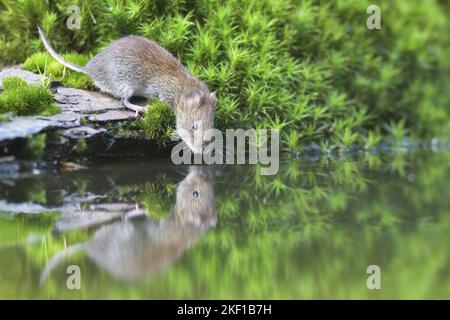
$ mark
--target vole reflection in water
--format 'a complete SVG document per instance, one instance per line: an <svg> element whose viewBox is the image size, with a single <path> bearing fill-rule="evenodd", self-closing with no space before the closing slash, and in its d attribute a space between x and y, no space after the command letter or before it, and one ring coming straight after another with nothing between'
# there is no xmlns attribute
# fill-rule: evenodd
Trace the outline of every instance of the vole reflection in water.
<svg viewBox="0 0 450 320"><path fill-rule="evenodd" d="M152 220L145 215L130 218L100 227L89 242L71 246L52 257L41 275L41 284L47 277L49 272L63 262L66 257L76 252L83 251L102 268L106 269L112 276L124 280L136 280L152 274L156 274L164 270L174 262L202 235L207 232L210 227L216 225L216 217L213 185L206 169L198 166L191 166L187 176L178 184L176 192L176 203L170 217L160 221Z"/></svg>

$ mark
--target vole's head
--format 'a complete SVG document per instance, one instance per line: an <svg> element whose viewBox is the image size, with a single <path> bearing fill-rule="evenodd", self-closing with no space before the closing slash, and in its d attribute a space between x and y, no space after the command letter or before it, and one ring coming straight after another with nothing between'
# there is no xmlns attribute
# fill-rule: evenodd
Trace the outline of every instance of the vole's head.
<svg viewBox="0 0 450 320"><path fill-rule="evenodd" d="M180 137L189 147L194 153L202 153L203 149L203 134L209 129L213 128L214 124L214 118L217 100L214 92L212 93L206 90L194 89L194 90L183 93L177 106L176 111L176 127L177 133Z"/></svg>
<svg viewBox="0 0 450 320"><path fill-rule="evenodd" d="M178 184L176 195L176 213L180 222L201 227L207 227L214 226L216 222L215 201L212 177L211 176L206 168L201 166L191 166L188 175Z"/></svg>

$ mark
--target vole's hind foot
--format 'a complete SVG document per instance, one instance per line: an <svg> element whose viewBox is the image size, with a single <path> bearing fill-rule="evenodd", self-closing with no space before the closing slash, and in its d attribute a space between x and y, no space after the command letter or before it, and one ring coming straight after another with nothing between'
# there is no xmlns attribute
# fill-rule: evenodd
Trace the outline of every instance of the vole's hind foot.
<svg viewBox="0 0 450 320"><path fill-rule="evenodd" d="M135 111L135 116L138 117L139 117L139 115L144 113L146 109L145 107L142 107L131 103L128 98L125 98L121 99L121 101L122 105L126 108Z"/></svg>

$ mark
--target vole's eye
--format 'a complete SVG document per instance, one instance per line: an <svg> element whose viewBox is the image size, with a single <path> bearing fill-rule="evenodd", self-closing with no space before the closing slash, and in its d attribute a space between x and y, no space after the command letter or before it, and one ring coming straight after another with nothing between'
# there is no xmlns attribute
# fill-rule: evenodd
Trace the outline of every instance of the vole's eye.
<svg viewBox="0 0 450 320"><path fill-rule="evenodd" d="M198 124L196 123L195 122L192 126L192 128L194 131L198 130Z"/></svg>
<svg viewBox="0 0 450 320"><path fill-rule="evenodd" d="M198 198L198 194L199 195L197 191L194 191L192 194L194 198Z"/></svg>

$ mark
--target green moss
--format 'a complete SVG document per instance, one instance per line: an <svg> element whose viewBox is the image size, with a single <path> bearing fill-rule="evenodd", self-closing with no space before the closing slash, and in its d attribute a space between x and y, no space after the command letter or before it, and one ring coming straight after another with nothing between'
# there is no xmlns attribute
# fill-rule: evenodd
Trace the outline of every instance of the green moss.
<svg viewBox="0 0 450 320"><path fill-rule="evenodd" d="M86 116L82 116L80 119L80 123L81 125L85 125L89 123L89 121L87 117Z"/></svg>
<svg viewBox="0 0 450 320"><path fill-rule="evenodd" d="M139 202L151 218L156 220L160 220L167 217L172 213L173 205L172 200L176 190L176 184L167 180L166 182L167 176L159 176L156 182L150 182L143 185L134 185L120 186L112 196L114 197L118 197L127 201L132 201Z"/></svg>
<svg viewBox="0 0 450 320"><path fill-rule="evenodd" d="M53 95L48 89L42 86L30 86L24 80L17 77L7 77L2 80L3 90L0 96L0 113L5 113L9 112L16 115L22 116L39 114L42 115L51 115L60 112L59 107L53 103Z"/></svg>
<svg viewBox="0 0 450 320"><path fill-rule="evenodd" d="M51 79L60 81L66 86L85 89L93 89L93 84L89 77L81 73L69 69L51 57L51 55L45 52L39 52L30 56L24 63L23 68L30 71L48 76ZM62 54L66 60L78 65L83 66L90 60L88 56L75 53Z"/></svg>
<svg viewBox="0 0 450 320"><path fill-rule="evenodd" d="M25 145L21 152L21 156L26 158L33 159L37 159L42 157L44 153L46 146L46 137L47 137L45 133L34 136L31 136L27 138Z"/></svg>
<svg viewBox="0 0 450 320"><path fill-rule="evenodd" d="M84 153L87 149L88 147L85 139L79 139L76 143L74 147L76 153L80 154Z"/></svg>
<svg viewBox="0 0 450 320"><path fill-rule="evenodd" d="M375 147L378 146L382 139L382 135L381 135L379 130L375 130L377 131L370 131L365 139L365 147L366 149L370 149Z"/></svg>
<svg viewBox="0 0 450 320"><path fill-rule="evenodd" d="M0 112L0 122L7 122L11 121L11 119L8 115L2 114Z"/></svg>
<svg viewBox="0 0 450 320"><path fill-rule="evenodd" d="M144 193L139 199L146 211L150 217L156 220L161 220L167 217L171 214L171 205L167 200L168 196L172 194L175 188L170 188L167 190L166 186L159 186L155 184L149 183L144 186Z"/></svg>
<svg viewBox="0 0 450 320"><path fill-rule="evenodd" d="M145 136L149 139L156 139L162 143L169 141L173 131L173 126L175 119L173 111L169 106L157 100L152 100L149 104L147 109L143 117L139 120L138 124L138 128L142 130Z"/></svg>
<svg viewBox="0 0 450 320"><path fill-rule="evenodd" d="M27 86L27 82L24 80L18 77L5 77L2 81L2 86L4 91L17 90L19 89Z"/></svg>

